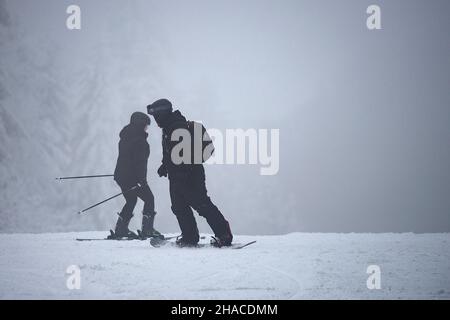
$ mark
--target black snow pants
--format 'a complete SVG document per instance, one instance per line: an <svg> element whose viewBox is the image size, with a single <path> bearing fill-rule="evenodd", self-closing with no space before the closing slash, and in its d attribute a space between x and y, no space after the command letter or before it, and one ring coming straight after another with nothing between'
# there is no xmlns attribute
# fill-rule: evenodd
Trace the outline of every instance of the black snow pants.
<svg viewBox="0 0 450 320"><path fill-rule="evenodd" d="M210 198L207 194L204 169L202 165L195 165L187 175L171 175L169 171L170 189L170 194L172 206L172 210L177 219L184 239L195 244L199 241L199 233L194 215L192 209L196 210L200 216L204 217L216 236L221 237L229 232L229 224L216 206L212 202Z"/></svg>
<svg viewBox="0 0 450 320"><path fill-rule="evenodd" d="M124 197L126 202L120 214L119 214L122 218L129 219L133 216L133 211L136 205L138 196L143 202L144 200L143 215L148 215L150 216L155 214L154 196L151 190L147 184L142 186L128 192L124 193ZM120 187L123 193L133 187L133 185L123 184L119 184Z"/></svg>

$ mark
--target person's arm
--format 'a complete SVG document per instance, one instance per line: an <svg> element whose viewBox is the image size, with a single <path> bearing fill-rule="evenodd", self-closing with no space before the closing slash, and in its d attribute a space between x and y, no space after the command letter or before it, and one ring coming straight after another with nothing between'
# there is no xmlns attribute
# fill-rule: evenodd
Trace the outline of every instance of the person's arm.
<svg viewBox="0 0 450 320"><path fill-rule="evenodd" d="M133 158L135 171L135 175L138 182L142 185L147 185L147 164L150 151L149 146L146 141L138 140L134 143Z"/></svg>
<svg viewBox="0 0 450 320"><path fill-rule="evenodd" d="M161 177L166 177L168 173L167 168L167 159L165 142L164 137L164 131L162 134L162 153L163 157L161 161L161 164L157 171L158 175Z"/></svg>

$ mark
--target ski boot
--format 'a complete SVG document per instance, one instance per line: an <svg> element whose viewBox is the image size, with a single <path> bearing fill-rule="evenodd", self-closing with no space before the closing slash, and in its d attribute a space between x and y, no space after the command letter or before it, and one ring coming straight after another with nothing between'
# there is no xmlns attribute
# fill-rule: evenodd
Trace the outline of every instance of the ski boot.
<svg viewBox="0 0 450 320"><path fill-rule="evenodd" d="M139 235L142 240L146 240L148 238L158 238L162 240L164 239L164 235L163 235L153 227L154 223L154 218L156 214L156 212L152 212L154 213L147 214L143 213L142 222L142 229Z"/></svg>
<svg viewBox="0 0 450 320"><path fill-rule="evenodd" d="M228 222L226 222L226 232L224 235L220 236L212 236L210 243L212 246L220 248L221 247L228 247L232 245L233 236Z"/></svg>
<svg viewBox="0 0 450 320"><path fill-rule="evenodd" d="M139 238L137 234L129 230L128 227L130 221L133 216L133 214L128 215L118 214L119 215L114 232L111 232L111 235L107 237L109 238L107 239L120 239L124 238L131 239L137 239Z"/></svg>
<svg viewBox="0 0 450 320"><path fill-rule="evenodd" d="M177 237L176 242L175 242L178 247L184 248L189 247L187 248L192 248L197 247L198 241L193 241L195 240L188 239L182 235Z"/></svg>
<svg viewBox="0 0 450 320"><path fill-rule="evenodd" d="M232 240L229 239L231 238L224 238L212 236L211 238L212 238L210 242L211 246L219 248L224 247L228 247L232 245Z"/></svg>

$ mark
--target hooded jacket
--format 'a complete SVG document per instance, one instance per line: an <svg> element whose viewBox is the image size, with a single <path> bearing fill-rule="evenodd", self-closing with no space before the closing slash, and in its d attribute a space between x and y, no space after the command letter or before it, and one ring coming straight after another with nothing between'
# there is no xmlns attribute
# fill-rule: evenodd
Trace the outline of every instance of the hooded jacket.
<svg viewBox="0 0 450 320"><path fill-rule="evenodd" d="M146 140L148 136L144 129L145 125L142 122L138 121L129 124L122 129L120 133L119 150L119 154L114 174L114 180L121 185L133 186L137 183L143 184L147 184L147 164L150 153L150 147Z"/></svg>
<svg viewBox="0 0 450 320"><path fill-rule="evenodd" d="M166 168L169 175L169 179L186 178L197 167L202 165L182 164L174 164L171 159L171 154L173 147L179 142L171 140L172 133L177 129L187 129L187 122L186 118L182 115L180 111L176 110L177 111L172 112L162 119L159 120L159 124L162 128L162 144L163 156L162 163Z"/></svg>

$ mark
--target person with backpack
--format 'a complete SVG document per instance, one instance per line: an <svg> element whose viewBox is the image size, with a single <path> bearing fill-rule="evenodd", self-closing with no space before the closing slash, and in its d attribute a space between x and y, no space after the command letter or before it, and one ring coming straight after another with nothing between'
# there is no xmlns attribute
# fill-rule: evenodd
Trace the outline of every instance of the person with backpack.
<svg viewBox="0 0 450 320"><path fill-rule="evenodd" d="M140 238L159 237L163 236L158 231L154 229L154 219L156 214L153 194L147 183L147 164L150 153L150 148L147 141L148 133L146 132L151 122L149 116L141 112L134 112L131 116L130 123L123 128L120 133L119 149L119 153L114 174L114 179L120 187L126 202L123 208L119 214L114 233L109 237L114 238L138 238L138 235L128 229L129 222L133 216L133 212L138 198L142 199L144 203ZM133 190L132 188L137 185L139 186Z"/></svg>
<svg viewBox="0 0 450 320"><path fill-rule="evenodd" d="M207 160L203 155L206 147L212 148L212 141L204 141L203 136L206 131L202 125L188 120L177 110L173 112L172 103L166 99L160 99L147 106L147 113L153 116L157 124L162 130L162 146L163 154L162 163L157 172L160 177L168 177L169 181L172 210L178 221L182 233L175 243L182 247L189 247L196 246L199 241L199 233L192 209L196 210L199 215L205 218L215 235L211 241L212 245L220 247L225 246L231 246L233 237L228 221L224 217L208 196L205 181L205 174L203 162ZM180 142L172 141L172 135L181 130L190 133L192 150L182 150L182 153L187 152L191 154L190 160L181 162L177 159L172 159L172 152L174 148ZM193 152L196 138L201 138L202 146L199 151L203 154ZM201 126L202 137L195 137L194 130L195 125ZM201 161L191 161L199 158Z"/></svg>

